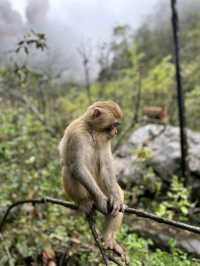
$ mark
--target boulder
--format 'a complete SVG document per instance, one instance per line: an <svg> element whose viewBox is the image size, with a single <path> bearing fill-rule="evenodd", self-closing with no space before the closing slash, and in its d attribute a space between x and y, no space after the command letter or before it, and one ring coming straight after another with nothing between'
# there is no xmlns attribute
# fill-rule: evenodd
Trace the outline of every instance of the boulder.
<svg viewBox="0 0 200 266"><path fill-rule="evenodd" d="M160 178L165 181L169 181L172 175L180 175L180 168L181 160L180 145L179 128L168 125L165 126L161 125L149 124L134 131L130 136L127 143L121 146L115 154L115 165L118 178L121 183L128 184L137 184L144 175L148 173L148 169L152 168L155 175L152 175L152 179ZM191 184L197 189L200 189L200 133L196 133L188 129L187 128L188 148L188 165L191 175L194 179ZM138 149L144 147L144 150L150 150L151 156L145 160L140 160L138 157Z"/></svg>

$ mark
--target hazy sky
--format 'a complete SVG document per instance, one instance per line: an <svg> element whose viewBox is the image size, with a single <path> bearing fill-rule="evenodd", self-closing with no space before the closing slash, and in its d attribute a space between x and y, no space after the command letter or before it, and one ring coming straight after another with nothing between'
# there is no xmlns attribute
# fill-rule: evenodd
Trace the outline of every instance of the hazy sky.
<svg viewBox="0 0 200 266"><path fill-rule="evenodd" d="M60 25L60 27L70 27L77 34L82 38L87 39L94 39L97 41L102 41L105 37L107 40L113 27L114 26L120 24L130 24L134 29L142 22L143 18L152 13L156 4L158 0L88 0L49 0L49 4L48 17L51 22L55 21L57 25ZM28 3L28 0L11 0L13 7L23 15L25 21L25 9Z"/></svg>
<svg viewBox="0 0 200 266"><path fill-rule="evenodd" d="M56 65L58 68L69 69L67 73L81 73L82 69L81 58L77 48L85 46L94 53L90 56L92 68L94 73L98 71L96 67L97 51L97 46L105 42L109 43L113 27L122 24L128 24L135 30L147 16L153 14L157 4L162 0L71 0L0 0L0 37L3 41L0 44L1 51L10 49L9 45L15 45L17 38L20 40L24 33L33 29L38 32L43 32L47 35L48 55L45 57L40 55L32 57L32 61L36 60L36 63L47 61L46 65Z"/></svg>
<svg viewBox="0 0 200 266"><path fill-rule="evenodd" d="M161 14L157 21L162 21L162 19L168 19L170 0L0 0L0 56L6 54L10 54L5 52L16 48L16 43L23 38L24 34L32 29L36 31L45 33L47 38L47 50L41 54L37 50L33 57L30 54L28 58L31 63L35 62L37 66L42 65L63 70L71 75L70 71L79 77L79 73L83 72L80 52L80 48L85 46L92 53L90 54L91 68L95 72L98 67L97 61L99 54L98 46L103 43L110 43L112 30L114 26L128 24L134 29L137 29L145 19L152 15ZM199 3L200 0L179 0L178 3L186 8L186 4ZM162 8L162 12L158 12L159 8ZM148 18L144 21L148 22Z"/></svg>

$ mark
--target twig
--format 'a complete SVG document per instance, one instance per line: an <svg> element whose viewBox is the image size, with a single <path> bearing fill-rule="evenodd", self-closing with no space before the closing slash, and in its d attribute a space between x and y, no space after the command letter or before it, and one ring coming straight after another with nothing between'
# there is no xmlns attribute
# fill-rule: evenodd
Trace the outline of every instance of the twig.
<svg viewBox="0 0 200 266"><path fill-rule="evenodd" d="M154 214L133 208L130 208L126 206L124 209L124 213L127 214L134 214L140 217L147 218L155 221L156 222L166 224L185 230L198 234L200 234L200 227L195 226L188 224L171 220L166 218L160 217ZM14 203L9 206L0 224L0 231L1 233L4 224L10 212L14 207L28 203L37 204L41 204L50 203L58 205L75 210L79 210L78 206L71 202L69 202L49 197L45 197L47 198L19 201Z"/></svg>
<svg viewBox="0 0 200 266"><path fill-rule="evenodd" d="M183 230L185 230L198 234L200 234L200 227L195 226L180 222L179 222L165 218L157 216L157 215L140 210L133 208L126 207L125 209L125 213L128 214L134 214L140 217L147 218L152 220L158 223L161 223L165 224L179 228Z"/></svg>
<svg viewBox="0 0 200 266"><path fill-rule="evenodd" d="M105 265L108 266L108 258L105 252L103 247L101 246L97 231L96 230L94 218L91 213L91 215L86 216L90 229L96 244L99 249Z"/></svg>
<svg viewBox="0 0 200 266"><path fill-rule="evenodd" d="M16 207L20 205L27 204L27 203L38 204L42 204L49 203L56 204L62 206L66 208L72 208L70 209L78 210L78 206L71 202L67 202L62 200L56 199L50 197L46 197L44 198L38 199L34 199L19 201L12 204L8 207L1 221L0 226L0 231L1 233L4 224L11 210Z"/></svg>
<svg viewBox="0 0 200 266"><path fill-rule="evenodd" d="M80 240L75 239L71 238L70 241L71 243L80 245L80 249L86 251L90 251L94 252L96 250L96 246L95 248L94 246L82 243L81 242ZM116 265L121 266L123 265L112 256L108 253L106 253L107 258L111 261L115 263ZM63 265L58 265L61 266Z"/></svg>
<svg viewBox="0 0 200 266"><path fill-rule="evenodd" d="M82 58L83 67L84 71L85 81L85 86L87 94L89 104L91 104L92 100L91 92L90 77L90 71L89 67L90 61L91 48L90 51L87 51L85 47L83 46L82 48L78 49L78 51L80 55Z"/></svg>
<svg viewBox="0 0 200 266"><path fill-rule="evenodd" d="M142 90L142 72L141 70L143 69L139 68L138 71L138 77L139 75L138 82L138 89L136 99L135 109L135 113L133 119L133 120L136 124L138 121L139 114L141 102Z"/></svg>

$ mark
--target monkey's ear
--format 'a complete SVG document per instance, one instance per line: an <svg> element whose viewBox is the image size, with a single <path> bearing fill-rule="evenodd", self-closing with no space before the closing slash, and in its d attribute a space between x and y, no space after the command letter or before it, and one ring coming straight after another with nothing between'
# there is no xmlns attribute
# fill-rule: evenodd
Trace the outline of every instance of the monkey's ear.
<svg viewBox="0 0 200 266"><path fill-rule="evenodd" d="M99 117L101 114L101 110L99 108L95 108L93 111L92 117L95 118Z"/></svg>

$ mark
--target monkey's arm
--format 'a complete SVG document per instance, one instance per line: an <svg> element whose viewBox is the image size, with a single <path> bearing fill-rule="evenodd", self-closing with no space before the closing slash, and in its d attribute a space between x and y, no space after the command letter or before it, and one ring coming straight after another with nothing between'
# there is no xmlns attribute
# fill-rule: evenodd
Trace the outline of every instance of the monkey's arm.
<svg viewBox="0 0 200 266"><path fill-rule="evenodd" d="M95 180L88 169L87 168L82 162L76 162L78 163L74 163L72 170L73 176L76 180L80 182L87 190L91 196L91 197L95 199L98 195L104 197L102 196L106 197L105 196L97 184Z"/></svg>
<svg viewBox="0 0 200 266"><path fill-rule="evenodd" d="M95 205L102 213L107 214L108 212L108 199L104 194L97 184L95 180L86 167L81 163L79 163L79 164L73 167L73 172L72 170L73 176L74 178L84 186L91 196L91 197L94 201Z"/></svg>
<svg viewBox="0 0 200 266"><path fill-rule="evenodd" d="M118 194L118 185L115 173L113 166L112 158L110 157L104 157L104 159L102 161L101 174L102 179L104 184L105 189L108 193L116 196L117 198Z"/></svg>
<svg viewBox="0 0 200 266"><path fill-rule="evenodd" d="M110 211L113 216L117 215L120 210L123 210L124 207L123 202L123 197L121 197L122 192L120 187L117 181L113 167L112 163L112 159L111 157L109 158L103 158L105 159L103 162L103 166L101 170L101 175L103 182L104 190L105 190L109 200L109 207Z"/></svg>
<svg viewBox="0 0 200 266"><path fill-rule="evenodd" d="M70 151L71 167L70 165L72 175L74 179L76 179L79 183L85 187L91 197L94 201L97 208L102 212L106 214L107 214L107 208L108 198L103 192L92 175L88 167L89 162L88 161L88 154L90 154L88 139L86 138L80 138L80 136L73 136L73 138L71 144L74 147Z"/></svg>

